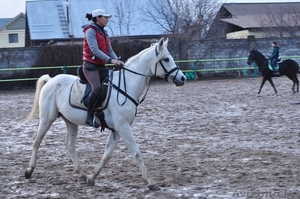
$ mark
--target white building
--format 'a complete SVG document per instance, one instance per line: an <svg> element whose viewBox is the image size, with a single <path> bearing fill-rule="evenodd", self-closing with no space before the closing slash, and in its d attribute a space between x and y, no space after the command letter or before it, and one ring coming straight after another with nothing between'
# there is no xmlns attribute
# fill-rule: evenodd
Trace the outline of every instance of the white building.
<svg viewBox="0 0 300 199"><path fill-rule="evenodd" d="M0 48L25 47L25 14L23 13L19 13L16 17L12 18L1 18L0 21Z"/></svg>

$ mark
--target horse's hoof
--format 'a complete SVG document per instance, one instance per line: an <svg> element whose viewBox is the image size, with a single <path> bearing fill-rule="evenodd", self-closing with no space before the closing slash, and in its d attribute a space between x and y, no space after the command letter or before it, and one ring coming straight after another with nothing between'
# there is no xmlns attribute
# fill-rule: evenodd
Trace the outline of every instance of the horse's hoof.
<svg viewBox="0 0 300 199"><path fill-rule="evenodd" d="M32 173L33 172L29 169L26 169L25 172L25 178L28 179L31 177Z"/></svg>
<svg viewBox="0 0 300 199"><path fill-rule="evenodd" d="M92 180L88 178L89 177L85 175L80 177L88 186L94 186L94 181L92 181Z"/></svg>
<svg viewBox="0 0 300 199"><path fill-rule="evenodd" d="M158 191L162 189L156 184L152 184L154 185L150 185L148 186L151 191Z"/></svg>
<svg viewBox="0 0 300 199"><path fill-rule="evenodd" d="M94 186L95 182L94 184L94 181L93 181L88 178L87 177L87 181L86 182L88 186Z"/></svg>
<svg viewBox="0 0 300 199"><path fill-rule="evenodd" d="M86 183L87 181L87 176L85 175L80 177L82 181Z"/></svg>

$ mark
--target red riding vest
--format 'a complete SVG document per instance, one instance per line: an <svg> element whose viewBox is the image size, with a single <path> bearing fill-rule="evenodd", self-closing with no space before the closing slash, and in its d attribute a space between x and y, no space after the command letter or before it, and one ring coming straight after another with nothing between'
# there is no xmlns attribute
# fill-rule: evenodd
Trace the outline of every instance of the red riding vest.
<svg viewBox="0 0 300 199"><path fill-rule="evenodd" d="M110 42L109 38L106 32L105 31L105 36L103 33L92 26L87 26L84 30L84 34L88 29L92 28L95 30L97 39L98 47L101 51L107 55L109 50ZM95 56L94 55L91 50L88 44L85 36L84 35L83 48L83 60L86 61L87 61L96 65L104 66L106 64L105 60L103 60Z"/></svg>

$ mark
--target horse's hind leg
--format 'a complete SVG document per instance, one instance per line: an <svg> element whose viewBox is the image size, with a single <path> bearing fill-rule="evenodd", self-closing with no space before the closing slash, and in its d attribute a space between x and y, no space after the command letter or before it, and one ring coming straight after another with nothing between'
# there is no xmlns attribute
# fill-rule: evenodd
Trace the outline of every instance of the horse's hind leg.
<svg viewBox="0 0 300 199"><path fill-rule="evenodd" d="M37 152L40 145L46 133L56 118L55 117L50 119L51 118L45 118L41 117L39 122L38 131L34 141L33 142L31 158L29 164L29 169L28 167L25 171L25 176L27 179L30 178L36 166L36 162Z"/></svg>
<svg viewBox="0 0 300 199"><path fill-rule="evenodd" d="M86 176L81 166L76 150L76 140L78 132L78 125L74 124L67 120L68 119L63 118L66 124L67 128L67 133L65 143L67 149L71 159L74 165L75 169L75 170L79 172L81 178L83 178Z"/></svg>
<svg viewBox="0 0 300 199"><path fill-rule="evenodd" d="M299 81L298 83L294 81L293 84L292 90L294 94L297 92L298 94L299 90ZM295 92L295 90L295 86L297 86L297 88Z"/></svg>
<svg viewBox="0 0 300 199"><path fill-rule="evenodd" d="M298 81L297 75L296 75L293 81L294 82L294 86L295 86L295 83L297 87L296 92L299 93L299 79ZM293 88L294 93L295 92L294 89L294 87Z"/></svg>
<svg viewBox="0 0 300 199"><path fill-rule="evenodd" d="M99 163L95 168L93 173L91 177L86 179L82 179L89 185L94 185L95 180L96 178L99 174L105 164L110 158L116 145L120 138L120 135L117 133L112 131L109 136L107 142L104 154Z"/></svg>
<svg viewBox="0 0 300 199"><path fill-rule="evenodd" d="M297 77L297 74L293 75L287 74L286 76L291 80L293 81L293 85L292 89L295 94L296 92L299 93L299 81ZM297 87L295 92L295 85Z"/></svg>

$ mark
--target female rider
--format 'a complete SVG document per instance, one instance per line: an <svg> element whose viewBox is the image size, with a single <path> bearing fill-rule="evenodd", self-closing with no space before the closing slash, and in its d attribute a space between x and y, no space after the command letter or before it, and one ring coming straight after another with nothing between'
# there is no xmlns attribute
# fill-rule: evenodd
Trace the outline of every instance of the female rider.
<svg viewBox="0 0 300 199"><path fill-rule="evenodd" d="M84 37L83 44L83 72L86 78L91 86L92 90L89 97L87 115L85 123L98 129L101 126L98 124L93 122L94 116L94 110L101 91L101 86L99 74L99 70L105 67L105 64L110 64L111 63L119 67L123 67L124 63L118 59L114 51L111 46L110 40L106 31L104 28L107 24L109 19L112 15L107 13L102 9L97 9L92 11L92 13L87 13L86 17L91 23L83 26Z"/></svg>

